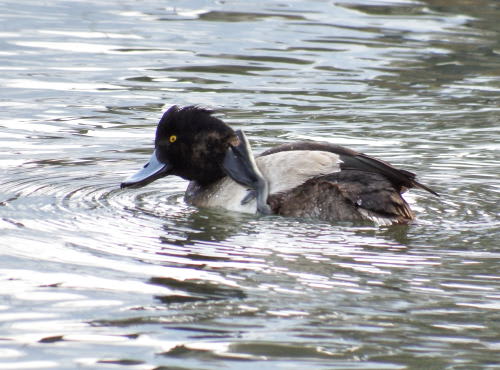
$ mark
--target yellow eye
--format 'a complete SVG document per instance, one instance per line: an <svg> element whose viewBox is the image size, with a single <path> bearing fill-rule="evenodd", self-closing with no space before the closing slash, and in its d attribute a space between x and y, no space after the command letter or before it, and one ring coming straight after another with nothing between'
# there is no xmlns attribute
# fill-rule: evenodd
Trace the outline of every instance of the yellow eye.
<svg viewBox="0 0 500 370"><path fill-rule="evenodd" d="M177 139L177 136L175 135L171 135L169 139L170 143L174 143Z"/></svg>

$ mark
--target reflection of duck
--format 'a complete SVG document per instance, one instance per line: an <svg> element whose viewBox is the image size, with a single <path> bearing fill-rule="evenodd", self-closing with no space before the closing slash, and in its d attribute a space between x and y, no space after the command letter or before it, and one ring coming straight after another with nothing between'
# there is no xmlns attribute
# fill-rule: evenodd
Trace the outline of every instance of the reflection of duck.
<svg viewBox="0 0 500 370"><path fill-rule="evenodd" d="M235 131L219 119L213 116L211 111L193 106L182 108L173 106L164 114L157 127L154 153L143 169L123 182L120 187L140 187L166 175L176 175L191 181L185 195L186 202L201 207L220 207L235 211L315 218L328 221L347 220L370 220L380 224L406 223L415 217L401 194L408 188L417 187L436 195L437 193L415 180L415 174L404 170L397 169L385 162L340 146L321 142L294 142L274 147L254 158L243 131Z"/></svg>

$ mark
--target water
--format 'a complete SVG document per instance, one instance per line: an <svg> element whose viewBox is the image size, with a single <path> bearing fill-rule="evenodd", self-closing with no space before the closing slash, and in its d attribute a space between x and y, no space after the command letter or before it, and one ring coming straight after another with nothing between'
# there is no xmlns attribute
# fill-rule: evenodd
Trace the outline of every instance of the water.
<svg viewBox="0 0 500 370"><path fill-rule="evenodd" d="M53 368L208 369L313 369L496 368L500 367L499 186L499 30L500 5L496 0L402 1L355 0L325 1L71 1L1 1L0 36L0 236L0 368L5 369ZM155 126L163 110L173 104L198 104L218 109L223 120L246 131L256 153L289 140L314 139L334 142L377 156L419 174L421 181L442 194L440 199L416 190L406 196L419 218L413 225L388 227L245 215L189 207L181 200L187 182L171 177L137 190L120 190L117 184L144 164L151 152Z"/></svg>

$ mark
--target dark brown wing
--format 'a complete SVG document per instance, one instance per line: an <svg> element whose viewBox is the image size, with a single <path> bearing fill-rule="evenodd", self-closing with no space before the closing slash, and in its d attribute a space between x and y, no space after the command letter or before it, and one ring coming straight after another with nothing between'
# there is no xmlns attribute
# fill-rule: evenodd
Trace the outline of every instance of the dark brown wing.
<svg viewBox="0 0 500 370"><path fill-rule="evenodd" d="M386 162L338 145L322 142L314 142L302 141L300 142L288 143L270 149L263 152L261 156L267 155L283 151L304 150L312 150L332 152L339 155L342 162L340 166L341 170L355 170L381 174L388 179L398 192L403 192L408 188L420 188L433 194L439 196L435 191L417 181L414 173L404 170L398 169Z"/></svg>
<svg viewBox="0 0 500 370"><path fill-rule="evenodd" d="M274 213L287 216L314 218L326 221L358 221L365 220L374 221L380 224L388 225L396 223L407 223L415 218L409 206L387 178L379 174L356 170L346 170L335 173L314 178L295 188L283 193L272 194L268 201Z"/></svg>

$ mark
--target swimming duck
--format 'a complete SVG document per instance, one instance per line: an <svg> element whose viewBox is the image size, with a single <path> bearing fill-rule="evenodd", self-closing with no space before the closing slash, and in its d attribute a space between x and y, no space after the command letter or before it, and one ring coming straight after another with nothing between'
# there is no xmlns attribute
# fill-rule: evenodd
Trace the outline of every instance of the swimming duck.
<svg viewBox="0 0 500 370"><path fill-rule="evenodd" d="M241 212L313 218L328 221L372 221L380 225L407 223L414 219L414 214L401 194L410 188L420 188L438 196L436 192L417 181L414 173L396 168L386 162L346 148L325 142L301 141L276 146L254 157L248 140L241 130L235 130L213 115L213 111L195 106L180 107L172 106L163 115L157 127L155 141L155 149L147 164L138 172L121 183L121 188L143 186L167 175L176 175L190 181L185 194L186 203L201 207L218 207Z"/></svg>

